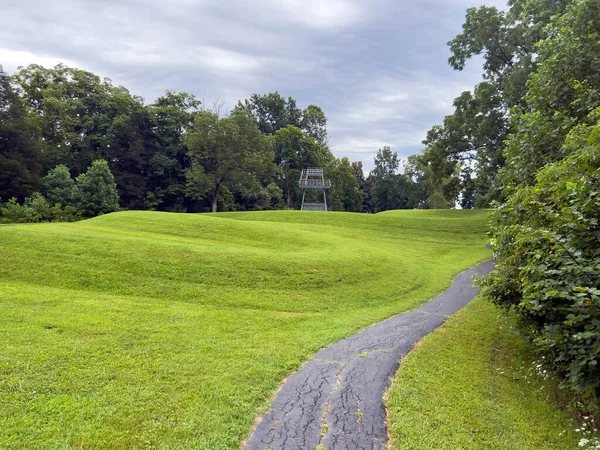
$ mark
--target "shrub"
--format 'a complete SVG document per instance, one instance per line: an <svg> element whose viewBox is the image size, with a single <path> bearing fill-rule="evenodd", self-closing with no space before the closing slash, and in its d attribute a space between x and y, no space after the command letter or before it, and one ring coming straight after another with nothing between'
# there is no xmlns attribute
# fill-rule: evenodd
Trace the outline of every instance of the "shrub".
<svg viewBox="0 0 600 450"><path fill-rule="evenodd" d="M35 193L26 198L24 204L19 204L16 198L13 198L4 205L0 204L0 223L25 223L48 222L54 221L63 222L75 221L81 219L75 207L71 206L62 206L58 204L50 206L44 196L39 193Z"/></svg>
<svg viewBox="0 0 600 450"><path fill-rule="evenodd" d="M30 206L19 204L16 198L12 198L3 205L0 205L0 223L26 223L35 221L36 213Z"/></svg>
<svg viewBox="0 0 600 450"><path fill-rule="evenodd" d="M38 192L35 192L29 197L25 199L24 206L30 208L34 213L33 220L30 222L44 222L52 220L52 216L51 209L46 199L43 195Z"/></svg>
<svg viewBox="0 0 600 450"><path fill-rule="evenodd" d="M535 185L519 189L507 202L493 213L493 246L497 256L497 270L482 282L484 294L498 305L519 310L527 324L534 329L535 342L539 349L549 354L556 369L564 375L569 385L578 392L588 396L598 396L600 391L600 272L600 143L600 107L593 116L598 122L592 126L581 125L570 131L562 151L570 156L537 172Z"/></svg>
<svg viewBox="0 0 600 450"><path fill-rule="evenodd" d="M98 160L93 162L85 174L79 175L76 180L76 190L78 210L83 217L94 217L99 215L116 211L119 209L119 198L116 187L115 181L106 161L102 160Z"/></svg>
<svg viewBox="0 0 600 450"><path fill-rule="evenodd" d="M70 205L74 205L75 193L75 181L71 178L69 170L65 165L59 165L53 169L43 178L42 193L51 205L59 204L65 206Z"/></svg>

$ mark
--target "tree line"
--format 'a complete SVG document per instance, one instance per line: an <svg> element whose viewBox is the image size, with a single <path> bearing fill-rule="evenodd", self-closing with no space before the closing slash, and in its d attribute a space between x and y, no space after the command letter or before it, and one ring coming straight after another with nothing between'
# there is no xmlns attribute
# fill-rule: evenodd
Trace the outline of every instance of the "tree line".
<svg viewBox="0 0 600 450"><path fill-rule="evenodd" d="M43 191L44 179L58 169L76 180L97 160L105 161L115 180L120 208L184 212L264 210L300 207L297 182L302 168L312 166L323 167L333 186L327 200L335 211L376 212L389 209L427 207L421 191L409 175L398 173L399 159L388 146L379 150L373 173L365 175L361 163L335 157L329 149L327 134L327 119L322 109L314 104L301 110L293 98L274 93L253 96L238 103L228 115L222 116L217 108L208 107L193 95L186 92L167 92L149 104L122 87L87 71L60 65L51 68L31 64L10 76L0 68L0 202L11 202L11 208L31 202L31 195ZM78 204L63 199L59 206L78 208ZM46 198L51 208L59 198ZM88 217L88 212L82 211L81 217Z"/></svg>

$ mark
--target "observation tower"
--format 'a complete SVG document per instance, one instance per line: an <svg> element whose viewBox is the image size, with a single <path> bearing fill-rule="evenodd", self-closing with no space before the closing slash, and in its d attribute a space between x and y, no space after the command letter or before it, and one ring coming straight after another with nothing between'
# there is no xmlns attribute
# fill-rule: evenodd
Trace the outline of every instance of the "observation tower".
<svg viewBox="0 0 600 450"><path fill-rule="evenodd" d="M299 180L299 186L302 191L302 203L301 210L327 211L327 198L326 194L327 190L331 188L331 181L324 178L324 172L323 168L308 168L303 169ZM308 196L318 200L322 193L323 202L305 202L308 193Z"/></svg>

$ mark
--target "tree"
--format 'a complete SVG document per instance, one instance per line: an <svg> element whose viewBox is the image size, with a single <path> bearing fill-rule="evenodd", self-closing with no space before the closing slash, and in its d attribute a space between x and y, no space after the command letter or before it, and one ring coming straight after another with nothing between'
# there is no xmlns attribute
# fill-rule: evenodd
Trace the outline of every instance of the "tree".
<svg viewBox="0 0 600 450"><path fill-rule="evenodd" d="M278 176L280 184L285 194L286 203L288 208L292 207L292 204L298 192L298 182L300 175L302 169L308 167L324 167L328 164L333 161L333 156L326 146L321 145L312 138L306 135L303 131L296 127L290 125L277 131L270 141L274 152L275 162L279 170Z"/></svg>
<svg viewBox="0 0 600 450"><path fill-rule="evenodd" d="M330 201L334 209L339 210L353 212L360 212L362 208L363 195L361 191L353 168L348 158L345 157L341 159L336 159L327 172L327 177L331 180L332 184L330 195Z"/></svg>
<svg viewBox="0 0 600 450"><path fill-rule="evenodd" d="M447 192L435 191L436 197L442 196L451 204L459 198L467 205L486 207L503 200L502 187L499 180L499 170L505 163L503 155L504 143L511 126L506 118L511 107L525 107L524 95L527 91L526 79L536 68L536 43L546 35L545 27L553 15L564 11L569 0L511 0L509 12L500 11L496 8L484 6L467 10L462 32L449 42L451 54L449 64L456 70L463 70L469 59L479 55L484 59L483 83L478 84L472 92L466 90L454 102L455 112L445 118L443 126L433 127L424 145L436 148L428 153L427 160L430 170L430 176L439 180L448 180L450 167L458 165L460 174L451 176L457 180L458 195L451 191L455 183L446 184ZM434 194L429 188L429 196Z"/></svg>
<svg viewBox="0 0 600 450"><path fill-rule="evenodd" d="M63 165L59 165L53 169L43 178L42 189L42 193L45 197L50 205L58 204L64 206L75 204L76 188L75 182L72 178L67 167Z"/></svg>
<svg viewBox="0 0 600 450"><path fill-rule="evenodd" d="M392 152L391 148L388 146L384 146L383 149L379 149L377 154L375 157L375 166L372 172L373 177L377 179L382 179L394 175L398 170L400 163L396 152Z"/></svg>
<svg viewBox="0 0 600 450"><path fill-rule="evenodd" d="M185 139L191 164L186 171L187 192L190 197L197 200L207 199L210 203L213 212L217 212L219 196L223 187L230 192L234 189L236 184L244 185L256 180L261 174L272 170L273 155L250 113L243 109L235 109L230 116L221 119L214 113L203 111L197 114L193 125Z"/></svg>
<svg viewBox="0 0 600 450"><path fill-rule="evenodd" d="M283 209L284 206L283 191L276 183L272 182L267 186L264 190L266 194L267 202L265 209L272 209L274 210Z"/></svg>
<svg viewBox="0 0 600 450"><path fill-rule="evenodd" d="M356 178L358 183L359 189L362 194L363 198L361 211L365 213L370 213L374 212L371 189L372 185L372 179L370 176L365 178L363 169L363 165L361 161L356 162L352 162L352 167Z"/></svg>
<svg viewBox="0 0 600 450"><path fill-rule="evenodd" d="M156 141L149 116L141 98L132 96L126 88L113 86L109 79L103 79L92 73L60 64L50 70L35 64L22 69L13 77L28 108L28 123L40 131L41 139L42 170L43 174L60 164L66 165L74 176L81 174L95 159L102 158L108 162L116 180L123 205L129 208L143 208L145 203L148 162L156 146Z"/></svg>
<svg viewBox="0 0 600 450"><path fill-rule="evenodd" d="M396 152L393 152L389 146L385 146L379 150L375 158L375 167L371 173L372 183L372 195L375 212L397 209L402 209L413 208L417 206L412 203L414 196L412 192L416 187L408 175L397 173L400 163Z"/></svg>
<svg viewBox="0 0 600 450"><path fill-rule="evenodd" d="M325 114L321 108L315 105L310 105L303 110L300 127L306 134L308 136L312 138L321 145L326 146L327 144L327 128L326 130L327 120Z"/></svg>
<svg viewBox="0 0 600 450"><path fill-rule="evenodd" d="M455 161L439 154L444 150L438 145L433 145L424 149L421 153L409 156L405 170L406 175L417 184L413 192L415 207L424 208L451 208L458 200L461 188L460 171L460 165Z"/></svg>
<svg viewBox="0 0 600 450"><path fill-rule="evenodd" d="M191 94L185 92L175 93L168 90L165 95L160 97L148 107L157 141L156 150L150 158L148 165L148 191L146 195L146 205L153 209L172 211L182 211L186 209L185 198L185 188L186 182L185 171L188 166L187 150L183 137L191 127L195 116L199 110L200 102Z"/></svg>
<svg viewBox="0 0 600 450"><path fill-rule="evenodd" d="M272 135L279 130L289 125L299 127L301 122L302 112L296 105L295 100L289 96L287 100L277 92L264 95L254 94L243 102L238 102L237 109L244 109L250 112L256 120L259 128L262 133L268 135Z"/></svg>
<svg viewBox="0 0 600 450"><path fill-rule="evenodd" d="M509 2L510 10L506 13L493 7L468 8L463 26L463 31L448 43L451 53L449 64L456 70L463 70L468 60L478 55L482 55L484 60L484 78L496 86L502 94L508 108L521 103L526 90L525 80L535 69L535 45L544 35L544 28L552 16L564 11L570 0L535 0L531 1L513 0Z"/></svg>
<svg viewBox="0 0 600 450"><path fill-rule="evenodd" d="M504 185L508 187L507 194L513 193L512 188L534 184L536 172L541 168L565 157L563 145L565 137L572 128L578 125L590 122L590 112L600 104L600 71L597 63L600 57L600 32L596 18L600 12L600 4L592 1L578 1L573 4L568 13L558 17L546 30L547 37L541 40L537 45L539 64L537 71L531 77L528 83L529 89L525 97L526 106L516 109L511 117L511 125L514 131L508 139L505 153L507 164L503 171Z"/></svg>
<svg viewBox="0 0 600 450"><path fill-rule="evenodd" d="M107 162L103 160L95 160L85 173L80 175L76 178L76 191L77 207L82 216L89 218L119 210L119 198L114 177L111 172Z"/></svg>
<svg viewBox="0 0 600 450"><path fill-rule="evenodd" d="M0 200L7 200L14 197L22 201L39 187L41 167L38 159L39 155L35 129L26 122L26 111L17 93L12 87L8 76L0 65Z"/></svg>
<svg viewBox="0 0 600 450"><path fill-rule="evenodd" d="M503 100L493 84L485 82L476 86L474 93L465 90L454 102L455 112L445 118L443 126L434 126L428 133L424 143L427 147L421 154L412 160L412 169L423 172L420 178L422 182L428 177L431 183L425 183L427 196L437 195L436 205L440 204L439 198L444 198L448 204L453 205L460 196L465 206L488 207L492 201L501 199L501 188L498 179L499 170L504 164L504 159L502 154L503 144L508 129Z"/></svg>

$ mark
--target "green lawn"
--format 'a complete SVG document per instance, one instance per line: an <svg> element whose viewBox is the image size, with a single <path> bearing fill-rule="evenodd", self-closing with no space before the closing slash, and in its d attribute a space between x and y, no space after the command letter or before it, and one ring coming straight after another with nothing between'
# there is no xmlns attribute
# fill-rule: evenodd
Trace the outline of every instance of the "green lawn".
<svg viewBox="0 0 600 450"><path fill-rule="evenodd" d="M566 450L578 448L579 437L567 413L557 406L566 394L558 391L556 382L549 378L545 381L532 370L531 346L526 343L515 328L515 317L504 315L492 305L478 298L450 318L445 324L423 339L419 347L409 354L397 374L391 391L388 406L392 442L389 448L399 450L445 449L452 450L466 449L531 450Z"/></svg>
<svg viewBox="0 0 600 450"><path fill-rule="evenodd" d="M107 215L79 223L0 226L0 449L45 448L80 448L235 449L251 428L255 415L265 410L280 382L319 349L386 317L412 308L447 288L455 274L489 257L485 244L486 211L405 211L370 215L289 211L190 215L134 211Z"/></svg>

